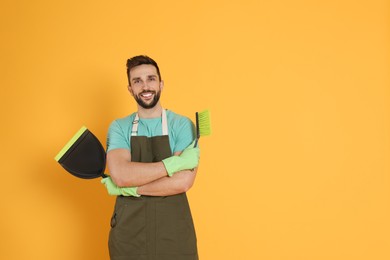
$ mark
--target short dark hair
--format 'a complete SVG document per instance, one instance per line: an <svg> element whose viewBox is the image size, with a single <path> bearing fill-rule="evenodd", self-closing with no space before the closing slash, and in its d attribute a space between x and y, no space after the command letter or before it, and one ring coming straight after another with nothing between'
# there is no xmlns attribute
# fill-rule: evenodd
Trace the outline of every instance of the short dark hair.
<svg viewBox="0 0 390 260"><path fill-rule="evenodd" d="M145 55L137 55L139 56L135 56L127 60L127 74L129 85L131 85L130 80L130 70L135 67L140 65L147 64L153 65L156 68L158 76L160 81L162 80L161 77L159 68L156 62L151 58Z"/></svg>

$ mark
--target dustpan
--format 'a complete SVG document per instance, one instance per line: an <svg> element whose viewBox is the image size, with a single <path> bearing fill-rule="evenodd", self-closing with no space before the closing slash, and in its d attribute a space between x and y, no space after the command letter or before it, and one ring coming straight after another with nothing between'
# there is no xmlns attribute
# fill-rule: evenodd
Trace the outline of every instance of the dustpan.
<svg viewBox="0 0 390 260"><path fill-rule="evenodd" d="M61 150L54 159L67 171L78 178L87 179L91 179L101 177L108 177L104 174L106 163L106 153L101 143L93 133L83 126Z"/></svg>

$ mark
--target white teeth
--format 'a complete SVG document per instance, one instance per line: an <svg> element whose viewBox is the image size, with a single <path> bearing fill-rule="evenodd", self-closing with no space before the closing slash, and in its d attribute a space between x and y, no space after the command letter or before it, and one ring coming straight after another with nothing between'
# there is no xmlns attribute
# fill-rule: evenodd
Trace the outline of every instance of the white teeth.
<svg viewBox="0 0 390 260"><path fill-rule="evenodd" d="M152 93L143 93L145 94L141 94L141 96L145 97L149 97L152 96Z"/></svg>

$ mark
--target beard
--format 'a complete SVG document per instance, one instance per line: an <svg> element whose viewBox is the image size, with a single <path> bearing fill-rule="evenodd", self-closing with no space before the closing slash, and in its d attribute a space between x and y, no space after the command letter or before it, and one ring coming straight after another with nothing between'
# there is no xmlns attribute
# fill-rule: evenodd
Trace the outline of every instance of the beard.
<svg viewBox="0 0 390 260"><path fill-rule="evenodd" d="M135 99L138 104L139 105L143 108L146 109L150 109L154 107L158 102L160 98L161 92L161 90L157 91L159 92L151 91L144 91L140 93L136 96L134 96ZM140 96L140 95L144 93L151 93L155 96L153 96L153 100L149 103L144 102Z"/></svg>

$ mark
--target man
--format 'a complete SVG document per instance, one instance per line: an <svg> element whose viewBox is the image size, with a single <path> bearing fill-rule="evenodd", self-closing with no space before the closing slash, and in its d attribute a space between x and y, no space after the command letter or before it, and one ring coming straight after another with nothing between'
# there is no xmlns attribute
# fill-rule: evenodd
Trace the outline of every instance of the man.
<svg viewBox="0 0 390 260"><path fill-rule="evenodd" d="M194 260L198 258L195 232L190 210L185 192L191 188L195 179L199 157L199 149L194 147L195 132L193 123L187 118L161 107L160 96L164 86L157 63L152 59L146 56L135 56L127 61L128 90L137 102L137 112L113 122L109 129L107 145L107 164L111 176L102 180L110 195L118 195L111 221L111 228L109 238L109 251L111 260L133 259L152 260Z"/></svg>

